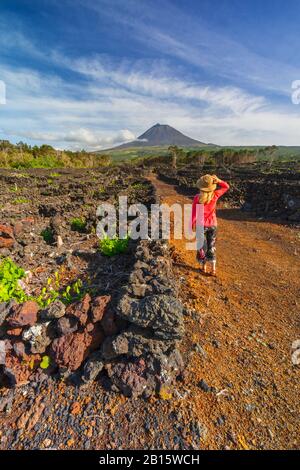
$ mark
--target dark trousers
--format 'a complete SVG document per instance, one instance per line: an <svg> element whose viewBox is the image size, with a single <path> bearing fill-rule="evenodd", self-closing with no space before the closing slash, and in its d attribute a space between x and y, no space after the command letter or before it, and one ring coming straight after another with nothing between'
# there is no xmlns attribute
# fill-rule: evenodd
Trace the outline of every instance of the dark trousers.
<svg viewBox="0 0 300 470"><path fill-rule="evenodd" d="M204 240L203 247L199 249L197 253L197 257L198 261L202 262L209 261L215 261L216 259L216 239L217 229L216 225L211 227L204 227Z"/></svg>

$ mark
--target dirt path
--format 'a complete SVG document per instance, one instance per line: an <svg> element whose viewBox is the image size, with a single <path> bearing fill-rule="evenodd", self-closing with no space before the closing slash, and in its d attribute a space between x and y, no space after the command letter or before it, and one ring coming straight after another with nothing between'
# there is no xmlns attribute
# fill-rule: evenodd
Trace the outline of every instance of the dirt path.
<svg viewBox="0 0 300 470"><path fill-rule="evenodd" d="M185 240L173 240L175 268L182 283L182 297L186 305L194 312L187 319L187 329L190 333L184 347L192 351L188 371L188 381L193 388L202 378L212 389L204 391L198 386L199 392L193 392L193 412L203 419L209 430L206 448L259 448L299 448L299 366L293 366L291 346L295 340L300 339L299 296L300 283L299 278L300 267L298 255L300 251L299 232L290 228L250 218L238 210L222 208L218 213L219 224L217 245L218 267L218 278L206 277L199 271L194 252L185 250ZM162 201L169 204L192 202L189 198L178 194L174 188L152 176L152 180Z"/></svg>

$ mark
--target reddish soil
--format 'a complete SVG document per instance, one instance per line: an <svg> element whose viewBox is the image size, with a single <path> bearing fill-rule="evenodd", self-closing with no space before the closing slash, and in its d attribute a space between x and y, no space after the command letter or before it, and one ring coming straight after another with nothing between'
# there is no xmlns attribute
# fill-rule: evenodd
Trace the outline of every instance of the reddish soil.
<svg viewBox="0 0 300 470"><path fill-rule="evenodd" d="M227 209L221 206L218 213L217 264L217 278L204 275L200 270L193 251L186 251L185 240L173 240L175 268L179 277L183 279L182 299L195 313L192 318L188 317L187 326L190 336L185 345L188 349L192 343L199 343L202 353L191 354L188 369L188 375L192 385L204 379L207 384L216 389L215 393L192 390L193 410L210 429L205 448L218 449L227 440L230 447L257 449L262 448L284 449L299 448L299 366L293 365L291 346L295 340L300 339L299 320L300 265L298 255L300 247L299 231L285 226L251 218L237 209ZM189 198L178 194L173 187L156 179L153 175L152 180L162 201L169 204L178 203L182 204L192 202ZM226 426L221 426L213 432L212 424L223 414L226 418Z"/></svg>
<svg viewBox="0 0 300 470"><path fill-rule="evenodd" d="M171 240L174 250L174 268L181 283L181 300L188 308L186 319L186 336L181 348L187 361L187 372L183 382L179 382L163 397L154 397L147 401L141 398L135 400L107 390L104 383L94 383L82 388L72 387L56 380L48 380L41 384L27 385L12 390L0 389L0 405L11 398L10 411L0 409L0 449L35 449L40 448L69 449L299 449L299 367L292 363L292 343L300 338L299 323L299 261L300 239L298 230L251 218L241 211L220 206L218 213L217 278L206 276L200 272L194 252L186 250L185 240ZM172 186L163 183L152 176L151 180L155 185L162 201L171 204L178 202L182 204L192 202L189 198L178 194Z"/></svg>

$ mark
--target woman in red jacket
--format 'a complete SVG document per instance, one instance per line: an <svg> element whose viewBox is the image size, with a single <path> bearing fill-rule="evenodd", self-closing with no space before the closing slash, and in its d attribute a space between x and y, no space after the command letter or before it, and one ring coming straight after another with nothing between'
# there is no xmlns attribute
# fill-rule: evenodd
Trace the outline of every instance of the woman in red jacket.
<svg viewBox="0 0 300 470"><path fill-rule="evenodd" d="M204 244L197 252L197 259L201 264L205 273L207 272L207 261L212 265L211 275L216 275L216 249L215 245L216 241L217 224L216 211L216 205L217 201L229 188L229 184L221 180L215 175L204 175L198 180L197 184L201 192L194 197L192 209L192 226L194 231L197 226L204 226ZM197 208L198 204L203 205L203 220L199 220Z"/></svg>

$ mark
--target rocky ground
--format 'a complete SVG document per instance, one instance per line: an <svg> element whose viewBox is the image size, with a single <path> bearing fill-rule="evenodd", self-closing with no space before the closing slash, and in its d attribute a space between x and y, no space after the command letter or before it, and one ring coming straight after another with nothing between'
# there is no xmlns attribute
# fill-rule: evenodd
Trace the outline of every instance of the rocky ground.
<svg viewBox="0 0 300 470"><path fill-rule="evenodd" d="M86 233L73 233L66 224L61 234L63 245L44 243L45 255L39 245L45 241L39 236L40 228L46 228L57 214L39 215L40 196L26 209L25 203L15 203L12 213L11 197L7 190L2 210L3 220L13 228L13 245L1 248L33 273L29 285L37 291L62 262L65 270L61 283L81 278L91 278L90 286L97 287L91 298L111 296L113 311L127 323L119 327L117 344L109 340L108 354L129 353L134 369L123 374L123 363L116 359L115 381L109 364L96 381L82 381L83 368L74 376L64 375L62 370L51 373L34 371L36 375L13 388L2 387L0 397L1 449L278 449L299 448L299 407L298 392L299 366L292 363L292 343L299 338L299 320L297 311L299 299L299 236L295 229L258 220L240 211L226 208L219 210L218 275L216 279L201 275L193 253L185 250L184 240L172 240L170 249L163 244L131 246L128 253L119 257L112 263L97 252L93 231ZM150 177L157 191L142 188L145 202L158 195L166 203L189 202L188 198L177 193L172 186ZM30 216L37 217L38 229L28 231L28 239L37 247L27 251L40 254L28 257L16 232L15 223ZM161 364L156 372L157 363L147 363L154 373L145 370L145 364L131 359L145 352L145 337L149 356L156 358L175 351L175 373ZM55 206L60 200L69 205L74 194L70 189L68 193L42 203ZM58 211L66 223L74 212ZM6 187L14 184L5 173L1 184ZM87 324L93 320L93 308L87 311ZM79 199L76 206L79 212L84 204ZM172 344L168 350L162 350L162 344ZM132 176L142 182L139 176L126 175L132 183ZM68 175L67 184L72 184L73 176ZM22 222L22 228L26 234L27 222ZM152 393L141 394L148 387ZM132 332L139 341L132 341ZM165 314L157 317L158 311Z"/></svg>
<svg viewBox="0 0 300 470"><path fill-rule="evenodd" d="M280 222L284 221L292 225L300 225L300 194L299 173L300 167L299 162L278 162L271 165L265 163L249 164L237 166L230 168L226 167L216 168L208 164L202 168L192 162L176 169L171 168L161 162L154 166L160 180L175 185L178 192L187 195L193 195L197 190L197 181L200 174L210 173L211 174L218 173L219 177L230 183L231 190L224 195L223 202L230 204L231 207L238 207L258 217L263 216L274 220Z"/></svg>

